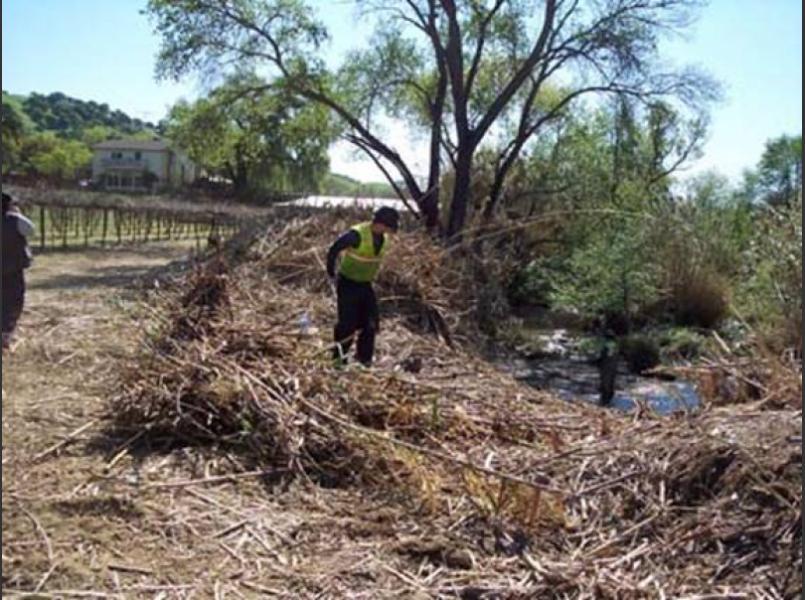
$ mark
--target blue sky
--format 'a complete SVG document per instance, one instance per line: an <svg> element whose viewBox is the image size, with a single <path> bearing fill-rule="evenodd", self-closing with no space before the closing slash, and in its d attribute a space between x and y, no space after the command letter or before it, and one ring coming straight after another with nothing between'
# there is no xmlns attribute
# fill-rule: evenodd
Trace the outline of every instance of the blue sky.
<svg viewBox="0 0 805 600"><path fill-rule="evenodd" d="M154 59L159 44L146 17L139 13L145 0L2 0L2 88L17 93L60 91L80 99L102 101L131 115L156 122L178 98L196 96L200 89L193 82L169 83L154 81ZM693 168L692 172L713 168L735 179L743 169L756 165L766 139L785 133L801 133L802 97L802 8L800 0L712 0L685 38L665 44L665 57L678 64L693 63L706 69L724 85L725 101L713 108L711 129L704 156ZM331 29L334 41L329 54L334 61L352 44L364 42L368 38L362 27L353 23L354 7L348 0L318 0L320 15ZM363 180L383 179L370 163L351 160L351 153L341 144L333 152L333 169ZM416 155L416 142L405 138L403 127L391 126L390 134L399 137L399 145L404 155Z"/></svg>

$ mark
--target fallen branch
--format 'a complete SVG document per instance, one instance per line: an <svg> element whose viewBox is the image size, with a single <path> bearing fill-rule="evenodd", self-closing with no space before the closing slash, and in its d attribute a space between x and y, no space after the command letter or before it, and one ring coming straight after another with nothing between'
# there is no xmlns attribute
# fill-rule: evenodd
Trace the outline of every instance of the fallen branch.
<svg viewBox="0 0 805 600"><path fill-rule="evenodd" d="M93 420L81 426L67 434L64 439L39 453L32 458L32 462L37 462L51 454L56 452L60 449L68 444L82 433L98 423L98 419L93 419Z"/></svg>

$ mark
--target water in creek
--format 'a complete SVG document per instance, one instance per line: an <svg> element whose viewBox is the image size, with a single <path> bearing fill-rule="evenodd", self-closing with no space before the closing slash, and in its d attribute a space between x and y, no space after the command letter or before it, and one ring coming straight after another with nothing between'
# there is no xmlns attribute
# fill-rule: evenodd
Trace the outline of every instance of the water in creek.
<svg viewBox="0 0 805 600"><path fill-rule="evenodd" d="M508 359L501 366L515 377L537 388L552 392L570 401L584 401L599 405L599 371L589 358L578 350L583 339L570 337L564 329L541 333L537 336L540 340L540 352ZM616 379L616 392L609 407L627 412L633 411L639 401L660 415L682 410L687 411L696 409L701 403L694 385L689 382L677 379L672 381L629 373L621 360Z"/></svg>

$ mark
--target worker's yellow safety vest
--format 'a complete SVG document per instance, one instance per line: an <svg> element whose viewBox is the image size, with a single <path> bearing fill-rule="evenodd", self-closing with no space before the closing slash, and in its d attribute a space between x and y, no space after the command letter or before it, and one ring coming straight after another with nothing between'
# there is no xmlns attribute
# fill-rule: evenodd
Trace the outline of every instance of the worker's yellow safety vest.
<svg viewBox="0 0 805 600"><path fill-rule="evenodd" d="M364 283L373 281L379 270L381 262L389 243L388 236L384 236L384 240L377 254L375 252L373 238L370 221L353 226L351 229L360 235L360 245L356 248L348 248L345 252L340 264L339 273L352 281Z"/></svg>

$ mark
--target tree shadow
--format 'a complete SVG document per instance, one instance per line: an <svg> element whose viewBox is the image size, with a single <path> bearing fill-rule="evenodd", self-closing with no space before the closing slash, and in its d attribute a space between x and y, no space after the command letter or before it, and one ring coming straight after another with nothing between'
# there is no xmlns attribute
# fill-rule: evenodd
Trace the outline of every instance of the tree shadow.
<svg viewBox="0 0 805 600"><path fill-rule="evenodd" d="M137 289L149 285L155 281L162 281L187 271L195 263L195 259L179 258L162 265L148 266L134 263L128 264L118 264L91 268L87 272L78 274L70 273L49 276L45 279L30 281L27 287L31 290L51 291L56 290L66 290L88 288L120 288Z"/></svg>
<svg viewBox="0 0 805 600"><path fill-rule="evenodd" d="M31 245L31 250L35 256L84 255L94 255L106 257L116 253L135 253L142 256L155 257L164 256L166 248L176 248L172 244L176 245L177 241L160 240L151 242L117 244L113 243L102 246L95 244L86 245L48 246L42 248L35 243ZM181 240L187 242L186 251L195 250L196 246L192 244L192 240ZM198 247L202 248L206 246L206 240Z"/></svg>
<svg viewBox="0 0 805 600"><path fill-rule="evenodd" d="M83 445L83 451L88 455L102 456L108 464L124 451L130 461L130 469L134 476L134 484L140 486L140 475L148 459L174 456L187 473L186 477L192 480L208 478L204 465L208 459L227 460L232 464L225 471L236 478L238 473L246 471L266 471L261 475L255 475L253 479L260 482L269 492L287 488L295 478L288 469L272 465L264 460L256 453L242 445L187 437L166 427L152 427L147 423L127 424L110 414L104 428L97 432ZM222 473L224 479L228 476Z"/></svg>

